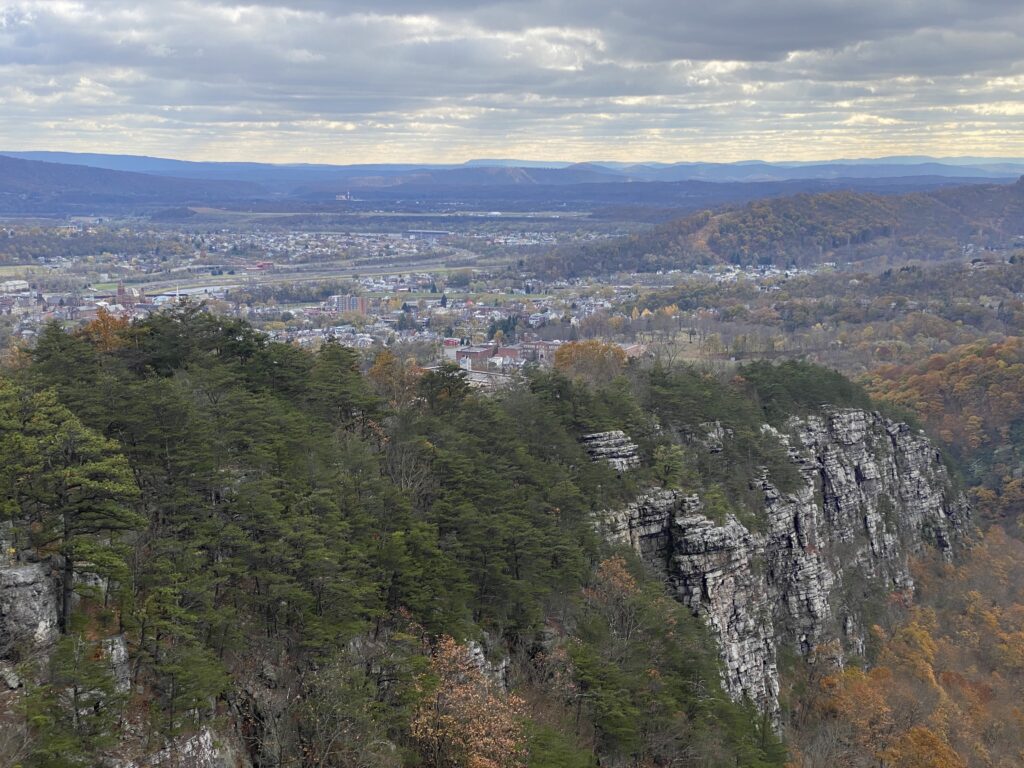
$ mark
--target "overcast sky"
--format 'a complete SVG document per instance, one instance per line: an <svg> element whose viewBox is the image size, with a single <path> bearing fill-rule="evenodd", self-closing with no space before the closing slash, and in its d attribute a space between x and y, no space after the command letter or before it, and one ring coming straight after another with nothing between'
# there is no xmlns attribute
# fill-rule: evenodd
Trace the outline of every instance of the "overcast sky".
<svg viewBox="0 0 1024 768"><path fill-rule="evenodd" d="M0 149L47 149L134 153L197 159L320 162L459 161L475 157L649 160L815 159L896 154L1024 156L1024 0L510 0L488 4L451 0L256 1L245 5L165 0L141 4L111 1L0 2Z"/></svg>

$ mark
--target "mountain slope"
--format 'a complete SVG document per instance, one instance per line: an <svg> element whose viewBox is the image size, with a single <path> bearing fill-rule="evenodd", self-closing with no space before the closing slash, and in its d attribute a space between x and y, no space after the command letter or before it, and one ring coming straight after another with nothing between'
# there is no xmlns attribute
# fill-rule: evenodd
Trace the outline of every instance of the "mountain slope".
<svg viewBox="0 0 1024 768"><path fill-rule="evenodd" d="M15 211L53 210L84 205L135 204L169 204L206 200L237 199L260 194L260 188L248 183L177 179L123 171L19 159L0 155L0 210Z"/></svg>
<svg viewBox="0 0 1024 768"><path fill-rule="evenodd" d="M885 194L945 186L955 181L945 177L919 177L884 179L812 180L748 183L722 183L697 181L628 183L633 177L587 165L561 169L510 167L420 168L396 166L353 166L339 169L319 166L263 166L256 164L189 164L186 171L175 165L174 176L166 175L160 161L151 173L119 171L81 165L21 160L0 155L0 212L37 214L145 212L195 202L233 207L260 205L267 209L279 210L336 204L337 194L353 191L364 204L388 206L414 204L428 208L458 204L486 210L531 210L568 207L574 210L657 208L685 212L796 192L851 188Z"/></svg>
<svg viewBox="0 0 1024 768"><path fill-rule="evenodd" d="M1015 177L1024 173L1024 159L902 157L814 162L781 162L749 161L730 163L696 162L663 163L589 162L546 162L510 159L474 159L464 163L288 164L240 162L186 161L158 157L46 151L8 151L0 153L17 158L188 178L231 179L270 183L285 181L295 183L377 176L391 178L404 176L412 171L429 173L438 170L490 169L554 170L574 172L589 170L600 175L648 181L674 181L697 180L724 182L779 181L809 179L868 178L890 178L914 176L935 176L981 178Z"/></svg>
<svg viewBox="0 0 1024 768"><path fill-rule="evenodd" d="M836 260L858 260L880 255L899 257L936 258L956 253L964 242L986 247L1004 247L1024 235L1024 178L1012 185L968 185L900 195L888 195L841 191L757 200L742 207L715 212L705 211L669 222L651 232L598 245L564 249L545 257L541 265L549 272L569 275L682 268L699 264L810 264Z"/></svg>
<svg viewBox="0 0 1024 768"><path fill-rule="evenodd" d="M14 213L121 212L194 202L235 205L260 199L284 207L335 205L338 194L354 193L360 201L374 204L431 206L470 205L485 210L557 209L591 210L631 207L674 209L681 213L779 195L830 190L855 190L885 194L933 189L967 181L984 181L989 172L975 167L938 164L834 164L808 169L759 163L728 164L644 165L585 163L560 165L470 162L462 165L369 164L349 166L182 161L151 157L47 152L0 153L0 210ZM970 179L955 176L966 173L974 174Z"/></svg>

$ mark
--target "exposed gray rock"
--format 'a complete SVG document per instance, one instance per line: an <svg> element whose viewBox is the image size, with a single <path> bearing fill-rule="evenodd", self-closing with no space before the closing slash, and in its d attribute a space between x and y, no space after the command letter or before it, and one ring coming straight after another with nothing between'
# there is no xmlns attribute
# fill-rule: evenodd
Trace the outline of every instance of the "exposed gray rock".
<svg viewBox="0 0 1024 768"><path fill-rule="evenodd" d="M250 768L251 763L238 746L228 739L224 739L207 728L203 728L199 732L189 736L179 737L162 749L153 754L134 761L111 763L118 768Z"/></svg>
<svg viewBox="0 0 1024 768"><path fill-rule="evenodd" d="M118 635L102 641L106 659L110 666L116 689L118 693L127 693L131 687L131 673L127 641L125 635Z"/></svg>
<svg viewBox="0 0 1024 768"><path fill-rule="evenodd" d="M705 619L720 643L725 688L735 698L748 697L771 715L778 715L778 651L784 647L804 656L828 641L839 640L836 663L843 664L843 654L863 653L865 624L862 612L868 602L893 590L914 589L907 558L931 544L949 557L953 543L965 533L970 511L963 496L953 491L939 454L923 434L875 414L857 410L828 409L818 416L790 422L791 439L767 426L788 448L792 460L800 466L803 481L792 493L781 493L766 476L757 483L764 497L757 527L746 527L732 515L719 523L706 516L698 496L656 489L623 509L602 514L601 525L606 537L629 545L665 577L679 600Z"/></svg>
<svg viewBox="0 0 1024 768"><path fill-rule="evenodd" d="M721 453L724 449L725 440L733 438L733 430L728 428L723 427L719 421L702 423L700 426L704 431L704 435L699 441L706 447L709 453Z"/></svg>
<svg viewBox="0 0 1024 768"><path fill-rule="evenodd" d="M10 664L6 662L0 661L0 683L9 689L14 690L18 688L22 685L22 680L16 669Z"/></svg>
<svg viewBox="0 0 1024 768"><path fill-rule="evenodd" d="M612 431L588 434L582 437L584 448L594 461L606 461L620 473L640 465L639 447L621 430Z"/></svg>
<svg viewBox="0 0 1024 768"><path fill-rule="evenodd" d="M507 689L510 660L507 655L502 656L500 660L491 662L487 656L484 645L479 642L471 640L466 645L472 662L492 684L503 689Z"/></svg>
<svg viewBox="0 0 1024 768"><path fill-rule="evenodd" d="M57 619L58 591L48 563L31 563L27 564L0 565L0 657L4 657L18 647L48 645L55 640L58 632Z"/></svg>

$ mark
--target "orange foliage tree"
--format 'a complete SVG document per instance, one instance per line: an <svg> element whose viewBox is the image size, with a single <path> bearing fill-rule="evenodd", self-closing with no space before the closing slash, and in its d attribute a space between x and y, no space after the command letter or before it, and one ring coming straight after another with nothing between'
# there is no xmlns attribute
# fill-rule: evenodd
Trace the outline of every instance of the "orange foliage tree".
<svg viewBox="0 0 1024 768"><path fill-rule="evenodd" d="M467 647L459 644L452 637L444 636L438 642L431 660L429 679L430 691L413 717L411 724L411 734L425 766L429 768L522 768L526 763L525 735L524 730L525 706L519 698L497 690L474 660Z"/></svg>
<svg viewBox="0 0 1024 768"><path fill-rule="evenodd" d="M890 768L966 768L966 763L949 744L933 731L923 726L915 726L904 734L883 753L884 764Z"/></svg>
<svg viewBox="0 0 1024 768"><path fill-rule="evenodd" d="M83 326L80 332L82 336L88 339L99 350L106 353L111 352L123 346L125 342L124 332L128 329L130 322L127 317L118 317L102 307L97 312L96 319Z"/></svg>
<svg viewBox="0 0 1024 768"><path fill-rule="evenodd" d="M387 400L394 407L404 407L412 401L416 394L416 387L422 372L412 359L403 363L390 349L383 349L376 356L368 372L368 376L376 392Z"/></svg>

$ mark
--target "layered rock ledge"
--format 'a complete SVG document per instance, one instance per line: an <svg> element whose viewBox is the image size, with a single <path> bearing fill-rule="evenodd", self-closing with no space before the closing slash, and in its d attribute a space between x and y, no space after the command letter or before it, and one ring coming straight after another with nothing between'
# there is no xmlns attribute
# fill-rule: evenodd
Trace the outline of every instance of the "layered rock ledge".
<svg viewBox="0 0 1024 768"><path fill-rule="evenodd" d="M785 435L768 427L789 450L790 458L800 467L801 483L793 492L783 493L766 477L756 481L762 501L754 524L745 525L734 515L715 521L707 515L699 496L661 489L652 490L624 508L603 513L598 523L607 539L629 545L665 578L675 596L705 620L720 645L725 689L737 700L746 697L775 718L779 712L778 655L784 648L803 656L834 640L838 661L864 651L866 609L890 592L914 589L908 559L932 545L947 557L967 529L970 510L963 495L955 491L937 450L922 433L875 413L849 409L826 409L819 415L790 421Z"/></svg>

